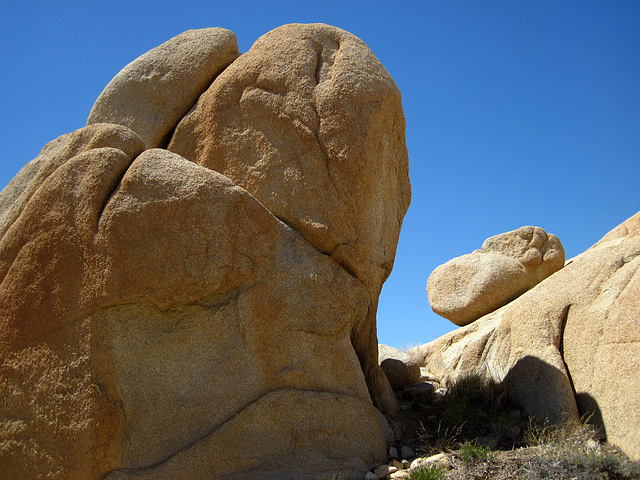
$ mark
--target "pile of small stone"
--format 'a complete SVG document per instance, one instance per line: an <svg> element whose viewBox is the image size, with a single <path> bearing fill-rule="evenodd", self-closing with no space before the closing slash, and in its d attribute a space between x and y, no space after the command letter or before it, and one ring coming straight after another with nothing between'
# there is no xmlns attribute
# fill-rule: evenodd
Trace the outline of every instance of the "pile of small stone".
<svg viewBox="0 0 640 480"><path fill-rule="evenodd" d="M419 469L432 464L448 468L452 467L447 455L442 453L425 458L415 458L415 453L413 449L407 446L402 446L398 455L398 449L392 446L389 450L389 456L390 462L380 466L373 471L367 472L364 480L390 480L403 479L409 476L412 471Z"/></svg>

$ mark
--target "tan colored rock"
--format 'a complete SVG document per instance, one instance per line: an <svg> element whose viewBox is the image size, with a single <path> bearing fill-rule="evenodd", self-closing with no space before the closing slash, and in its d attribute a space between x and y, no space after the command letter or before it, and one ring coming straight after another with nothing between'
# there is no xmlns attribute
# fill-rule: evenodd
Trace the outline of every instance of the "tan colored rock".
<svg viewBox="0 0 640 480"><path fill-rule="evenodd" d="M306 473L320 469L364 473L370 465L386 458L386 445L378 412L373 406L350 338L352 327L366 316L369 299L364 285L269 212L249 194L222 176L164 150L147 150L131 163L131 157L115 146L85 150L61 149L75 155L65 162L53 155L49 161L63 164L55 170L43 158L41 171L51 171L0 242L2 327L0 336L3 408L0 417L1 470L19 478L47 474L66 479L118 478L208 478L226 475L232 478L305 478ZM295 445L296 468L291 467L291 445ZM87 134L76 131L71 140Z"/></svg>
<svg viewBox="0 0 640 480"><path fill-rule="evenodd" d="M484 242L482 249L454 259L436 268L429 277L427 287L429 302L434 312L448 319L459 326L464 326L508 303L563 267L565 258L564 249L556 236L547 233L539 227L526 226L513 231L491 237Z"/></svg>
<svg viewBox="0 0 640 480"><path fill-rule="evenodd" d="M101 478L118 464L119 446L111 441L122 429L124 422L120 409L105 396L93 376L92 343L95 338L91 318L99 288L95 270L89 267L95 260L94 238L102 209L135 155L144 148L141 139L126 128L114 125L93 125L48 143L38 158L31 162L1 194L2 222L3 235L0 240L0 402L0 470L6 478L51 478L88 479Z"/></svg>
<svg viewBox="0 0 640 480"><path fill-rule="evenodd" d="M127 128L115 125L101 124L97 124L62 136L48 143L42 150L39 156L23 167L20 171L0 193L0 239L17 219L33 195L52 174L67 161L79 153L91 149L110 147L114 147L123 151L129 158L133 158L144 149L144 144L136 134Z"/></svg>
<svg viewBox="0 0 640 480"><path fill-rule="evenodd" d="M378 293L392 266L400 225L410 198L401 98L391 78L363 43L346 32L323 25L293 25L264 36L237 68L234 61L214 82L177 130L171 146L197 141L196 156L183 157L167 150L143 148L158 144L204 88L224 62L217 46L191 44L205 38L217 45L218 29L184 33L135 61L114 79L94 108L87 127L50 143L0 195L0 434L0 470L13 478L116 479L316 479L329 472L360 476L386 459L387 438L394 434L378 408L392 414L397 402L378 363L375 321ZM195 86L183 95L170 91L187 80ZM132 126L140 135L122 125L91 123L99 118ZM222 52L229 47L229 35L222 31ZM231 102L230 111L216 111L220 103Z"/></svg>
<svg viewBox="0 0 640 480"><path fill-rule="evenodd" d="M418 470L427 466L432 465L436 465L441 467L451 469L451 464L446 453L440 453L427 457L419 457L412 461L409 468L411 471Z"/></svg>
<svg viewBox="0 0 640 480"><path fill-rule="evenodd" d="M385 465L387 464L383 465L382 465L375 470L375 474L380 478L386 478L388 474L389 475L393 473L398 471L399 470L395 467L391 465Z"/></svg>
<svg viewBox="0 0 640 480"><path fill-rule="evenodd" d="M402 390L406 386L420 381L421 377L419 362L415 360L401 350L390 346L378 344L378 361L388 380L394 391Z"/></svg>
<svg viewBox="0 0 640 480"><path fill-rule="evenodd" d="M640 245L640 212L608 234L594 247L572 261L577 273L570 280L575 283L574 295L567 304L567 308L562 347L565 361L575 390L578 409L581 414L594 413L593 422L604 428L608 441L619 446L635 460L640 460L640 383L637 376L640 371Z"/></svg>
<svg viewBox="0 0 640 480"><path fill-rule="evenodd" d="M564 268L509 304L469 325L416 349L424 358L423 364L431 371L449 381L470 373L479 373L507 383L510 395L532 415L556 420L594 414L593 421L603 427L610 442L619 446L635 459L640 458L640 416L640 394L637 381L640 353L640 326L637 321L640 315L637 299L640 294L638 271L640 262L640 212L612 231L593 247L571 260Z"/></svg>
<svg viewBox="0 0 640 480"><path fill-rule="evenodd" d="M390 480L397 480L404 479L409 477L411 473L409 470L399 470L395 472L390 474L386 477Z"/></svg>
<svg viewBox="0 0 640 480"><path fill-rule="evenodd" d="M191 108L201 94L218 74L239 56L235 35L230 31L220 27L186 31L146 53L129 64L114 77L97 99L88 117L87 125L98 123L111 123L126 126L139 134L148 148L164 146L168 136L182 118Z"/></svg>
<svg viewBox="0 0 640 480"><path fill-rule="evenodd" d="M392 414L397 404L377 361L375 316L380 289L391 270L402 219L409 205L408 161L404 138L405 124L399 91L388 73L363 42L345 31L322 24L293 24L278 28L260 38L252 47L219 75L176 129L168 148L193 162L219 172L250 192L278 218L299 232L320 251L332 258L364 283L370 295L369 316L355 328L352 340L376 405Z"/></svg>

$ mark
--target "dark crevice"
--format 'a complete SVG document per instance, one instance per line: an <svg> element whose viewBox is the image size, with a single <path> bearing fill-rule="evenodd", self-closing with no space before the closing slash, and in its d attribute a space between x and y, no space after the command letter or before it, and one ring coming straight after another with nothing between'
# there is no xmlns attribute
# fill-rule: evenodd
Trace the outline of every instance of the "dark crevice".
<svg viewBox="0 0 640 480"><path fill-rule="evenodd" d="M176 123L165 135L160 142L159 146L156 148L167 149L174 135L175 131L184 118L188 116L197 106L201 97L211 86L216 79L232 64L243 54L237 52L233 57L228 64L216 71L206 83L206 85L189 108L184 110L178 121Z"/></svg>
<svg viewBox="0 0 640 480"><path fill-rule="evenodd" d="M323 63L321 59L321 55L322 51L321 49L317 54L317 58L315 72L316 87L321 81L321 71Z"/></svg>
<svg viewBox="0 0 640 480"><path fill-rule="evenodd" d="M565 331L568 318L569 312L571 305L567 305L564 309L562 313L562 318L560 332L559 344L558 348L569 380L574 396L576 395L576 392L573 380L572 379L570 371L566 363L565 358L564 345Z"/></svg>
<svg viewBox="0 0 640 480"><path fill-rule="evenodd" d="M99 230L99 225L103 215L112 198L118 190L121 184L122 180L131 166L135 161L143 152L141 152L132 159L119 175L115 178L111 187L105 196L105 199L99 211L96 219L95 232L97 233Z"/></svg>

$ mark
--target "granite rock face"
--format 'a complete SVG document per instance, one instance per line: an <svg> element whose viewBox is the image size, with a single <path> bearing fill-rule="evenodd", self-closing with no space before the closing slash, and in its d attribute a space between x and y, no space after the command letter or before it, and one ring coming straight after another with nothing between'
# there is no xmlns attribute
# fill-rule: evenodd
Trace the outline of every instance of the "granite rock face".
<svg viewBox="0 0 640 480"><path fill-rule="evenodd" d="M140 103L131 108L147 126L96 123L54 140L0 194L0 396L0 469L12 478L117 479L145 478L314 479L332 472L360 478L370 466L385 461L388 426L377 407L393 413L395 398L377 360L375 313L380 288L391 268L401 221L409 202L410 191L400 95L387 73L362 42L345 32L323 25L294 25L275 30L266 56L262 39L256 43L259 55L248 52L217 76L190 114L181 122L169 149L149 148L175 127L172 108L161 122L151 125L158 104L149 91L164 86L162 81L141 85ZM211 160L175 148L188 125L201 148L227 137L202 137L194 115L207 126L233 122L229 111L203 110L222 81L222 97L235 99L225 78L277 78L269 63L275 57L293 98L302 95L295 85L305 84L309 45L324 45L327 63L348 64L351 71L314 66L329 92L317 105L317 126L328 123L325 143L295 136L307 99L284 110L272 109L273 135L279 135L259 159L226 143L225 165L239 165L228 170ZM127 67L105 101L115 106L141 71L168 64L170 80L172 55L191 42L188 32L157 49ZM252 161L266 187L244 182L240 166ZM313 152L292 157L286 145L299 143ZM253 131L244 111L236 111L237 121ZM253 88L242 79L241 97L251 97ZM282 84L264 94L286 97ZM285 197L289 210L279 210L278 196ZM344 129L360 131L359 140ZM219 58L217 46L208 55ZM225 129L231 139L240 135ZM251 61L236 65L246 55Z"/></svg>
<svg viewBox="0 0 640 480"><path fill-rule="evenodd" d="M594 246L568 262L566 266L512 302L469 325L419 347L413 355L422 356L424 366L441 379L451 381L471 373L477 373L507 384L511 397L533 415L556 420L593 414L592 421L604 429L610 442L619 446L635 459L640 458L640 409L637 374L640 364L640 308L637 300L640 295L639 267L640 263L640 212L613 230Z"/></svg>
<svg viewBox="0 0 640 480"><path fill-rule="evenodd" d="M322 24L293 24L278 28L260 38L251 49L227 68L202 95L193 110L180 122L167 148L196 163L221 173L248 191L281 220L299 232L321 252L327 255L364 283L370 297L369 316L354 328L352 339L376 405L392 414L395 408L395 400L378 366L375 314L380 290L392 267L402 219L410 202L407 154L404 137L405 128L400 94L391 77L363 42L345 31Z"/></svg>
<svg viewBox="0 0 640 480"><path fill-rule="evenodd" d="M430 304L434 312L448 319L460 327L466 325L510 302L555 272L562 268L565 258L564 249L556 236L547 233L539 227L527 226L486 239L480 250L453 259L435 269L429 277L427 284L427 291Z"/></svg>
<svg viewBox="0 0 640 480"><path fill-rule="evenodd" d="M136 132L143 140L147 148L163 147L174 127L196 102L199 96L217 75L239 56L235 35L230 31L220 27L186 31L141 56L122 69L105 88L96 101L88 117L87 124L110 123L126 126Z"/></svg>

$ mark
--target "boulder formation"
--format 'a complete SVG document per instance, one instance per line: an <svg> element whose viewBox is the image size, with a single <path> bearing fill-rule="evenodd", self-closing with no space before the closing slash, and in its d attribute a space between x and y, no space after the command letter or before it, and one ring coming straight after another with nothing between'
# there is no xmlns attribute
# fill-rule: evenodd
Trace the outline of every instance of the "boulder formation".
<svg viewBox="0 0 640 480"><path fill-rule="evenodd" d="M94 104L88 117L87 124L110 123L126 126L136 132L144 140L146 148L164 147L168 137L182 117L191 109L200 95L220 73L239 56L236 38L233 32L219 27L185 31L184 32L137 58L118 73L105 88Z"/></svg>
<svg viewBox="0 0 640 480"><path fill-rule="evenodd" d="M394 391L398 391L402 390L409 385L419 382L421 378L420 363L405 352L399 349L381 344L378 347L378 361L391 386Z"/></svg>
<svg viewBox="0 0 640 480"><path fill-rule="evenodd" d="M562 268L565 258L564 250L558 238L538 227L526 226L513 231L491 237L484 242L482 248L470 254L455 258L436 268L428 278L427 289L429 302L434 312L448 319L458 326L464 326L510 302L555 272Z"/></svg>
<svg viewBox="0 0 640 480"><path fill-rule="evenodd" d="M375 314L380 288L391 270L401 223L409 203L410 191L400 94L386 71L360 39L327 25L290 25L263 36L250 51L236 59L229 35L219 29L185 33L138 59L120 73L96 102L87 127L52 141L0 194L0 445L0 469L12 478L117 479L203 478L254 479L315 479L332 472L359 479L371 465L385 462L388 426L379 409L392 413L396 400L378 362ZM185 73L199 78L187 81L197 92L180 97L166 92ZM213 40L185 60L181 52L199 37ZM140 101L121 110L118 104L130 94ZM204 66L198 74L183 62ZM160 147L174 130L167 150ZM197 101L188 116L179 118Z"/></svg>
<svg viewBox="0 0 640 480"><path fill-rule="evenodd" d="M367 318L354 327L352 340L376 406L392 414L395 409L395 400L378 366L376 324L377 301L383 284L391 271L402 218L409 205L410 195L400 93L391 78L363 42L344 31L324 25L294 25L280 27L258 39L250 51L240 57L214 81L192 110L178 125L167 148L194 162L223 174L248 191L277 217L302 235L321 252L327 255L364 283L370 299Z"/></svg>
<svg viewBox="0 0 640 480"><path fill-rule="evenodd" d="M618 446L635 459L640 458L640 392L637 374L640 369L640 306L637 300L640 295L640 212L613 230L595 245L570 261L562 269L507 305L481 318L473 323L417 348L412 354L422 356L422 364L443 381L453 381L461 376L476 373L506 384L513 399L532 415L553 420L591 415L591 420L602 428L609 442Z"/></svg>

